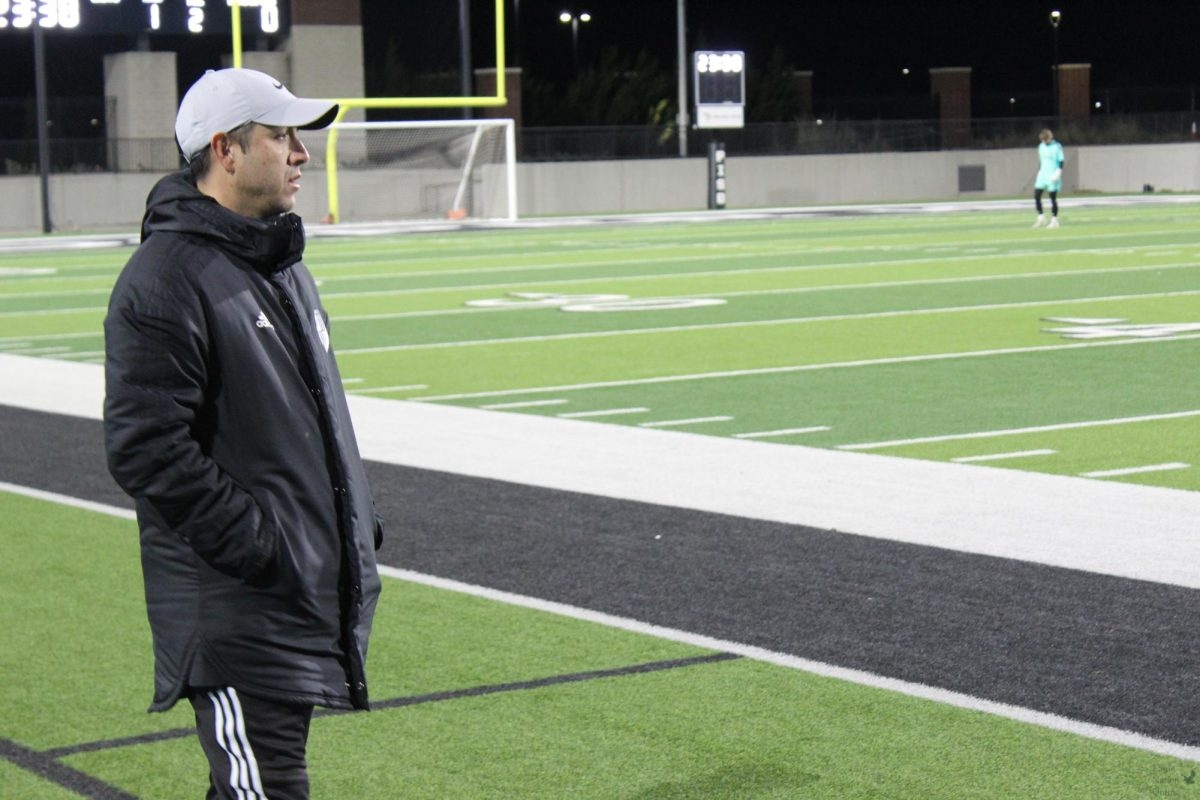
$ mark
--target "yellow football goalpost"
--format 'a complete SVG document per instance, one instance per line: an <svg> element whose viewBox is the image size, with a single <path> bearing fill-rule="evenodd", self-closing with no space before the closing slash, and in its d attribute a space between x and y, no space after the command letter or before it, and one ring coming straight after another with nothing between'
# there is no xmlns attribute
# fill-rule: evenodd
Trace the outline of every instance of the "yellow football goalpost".
<svg viewBox="0 0 1200 800"><path fill-rule="evenodd" d="M326 146L326 164L329 212L328 221L336 222L339 216L336 149L338 134L336 123L341 122L347 111L353 108L369 109L495 107L507 105L506 94L504 0L495 0L494 10L496 22L495 29L496 92L494 96L446 97L364 98L338 98L333 100L339 104L339 111L328 134ZM241 8L240 0L229 0L232 18L232 54L234 67L242 67Z"/></svg>

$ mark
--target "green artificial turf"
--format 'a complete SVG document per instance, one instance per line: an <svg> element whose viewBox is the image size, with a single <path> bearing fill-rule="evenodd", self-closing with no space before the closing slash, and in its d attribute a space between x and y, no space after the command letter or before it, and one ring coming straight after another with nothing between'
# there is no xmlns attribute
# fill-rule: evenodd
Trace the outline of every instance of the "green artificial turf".
<svg viewBox="0 0 1200 800"><path fill-rule="evenodd" d="M1200 378L1190 369L1200 332L1087 340L1064 338L1053 319L1125 319L1131 324L1200 324L1200 206L1172 204L1065 208L1068 224L1056 231L1030 230L1026 213L1006 210L589 226L310 239L306 259L320 283L347 389L367 396L477 406L554 399L566 404L507 408L512 413L557 414L644 407L647 412L591 417L596 423L635 425L673 419L731 417L682 429L722 437L805 428L766 440L780 444L837 447L1200 410ZM96 363L104 353L101 326L107 294L129 248L0 254L0 351ZM1200 490L1199 459L1175 438L1091 427L1072 432L1070 453L1050 460L1013 460L1004 467L1076 474L1124 465L1129 457L1190 464L1188 468L1107 479ZM562 311L568 297L545 301L544 295L691 298L720 304L654 310ZM956 458L970 452L919 445L887 448L891 454L921 458Z"/></svg>
<svg viewBox="0 0 1200 800"><path fill-rule="evenodd" d="M1172 758L756 661L738 659L386 708L367 713L320 716L314 721L310 750L314 797L384 800L395 798L697 798L1123 798L1195 796L1186 779L1195 766ZM37 751L191 726L186 710L160 716L143 713L151 685L148 636L142 604L134 522L0 492L0 628L3 632L0 736ZM705 655L707 650L388 577L377 617L369 667L376 702ZM186 737L66 755L61 762L144 800L173 800L203 794L205 764L193 739ZM53 800L72 795L0 759L1 796Z"/></svg>

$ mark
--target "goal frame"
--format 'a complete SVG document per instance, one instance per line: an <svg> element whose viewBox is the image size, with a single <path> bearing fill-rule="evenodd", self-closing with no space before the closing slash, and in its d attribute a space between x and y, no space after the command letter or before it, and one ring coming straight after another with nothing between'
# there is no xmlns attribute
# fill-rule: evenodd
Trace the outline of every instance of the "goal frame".
<svg viewBox="0 0 1200 800"><path fill-rule="evenodd" d="M476 133L472 140L469 154L460 179L450 216L454 219L470 178L479 137L485 128L503 128L505 148L505 181L506 213L501 219L516 221L518 213L515 122L511 119L487 119L478 119L360 122L338 122L330 126L326 146L326 164L328 203L329 207L326 221L332 223L340 222L337 145L340 131L405 130L417 130L433 128L455 128L474 129Z"/></svg>

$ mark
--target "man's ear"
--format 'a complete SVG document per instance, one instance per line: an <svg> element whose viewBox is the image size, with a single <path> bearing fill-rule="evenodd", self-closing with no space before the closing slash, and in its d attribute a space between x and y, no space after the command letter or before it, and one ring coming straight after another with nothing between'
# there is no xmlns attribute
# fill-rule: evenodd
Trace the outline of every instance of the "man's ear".
<svg viewBox="0 0 1200 800"><path fill-rule="evenodd" d="M217 132L212 137L210 144L213 162L220 165L227 172L232 173L234 166L232 151L235 143L231 137L225 132Z"/></svg>

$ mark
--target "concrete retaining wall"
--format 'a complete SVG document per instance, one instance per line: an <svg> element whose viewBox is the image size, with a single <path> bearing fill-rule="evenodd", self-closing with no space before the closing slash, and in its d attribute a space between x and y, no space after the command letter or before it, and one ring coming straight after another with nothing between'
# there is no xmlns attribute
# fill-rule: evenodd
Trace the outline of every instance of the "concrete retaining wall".
<svg viewBox="0 0 1200 800"><path fill-rule="evenodd" d="M1034 148L1015 150L962 151L770 157L728 157L728 208L753 208L842 203L945 200L1021 196L1031 193L1036 164ZM700 209L707 205L706 159L682 159L540 163L518 164L519 212L521 216L564 215ZM1200 191L1200 144L1181 144L1067 148L1064 197L1078 191L1137 193L1148 183L1160 191ZM50 181L52 223L58 231L137 229L146 195L158 175L97 173L82 175L54 175ZM398 219L429 205L429 188L414 192L412 176L400 170L342 171L339 192L344 222ZM39 182L35 176L0 177L0 233L35 232L41 229ZM329 211L324 172L308 170L298 200L298 213L313 222ZM501 216L502 193L491 188L484 193L482 214ZM959 187L977 185L982 178L983 190L961 191Z"/></svg>

